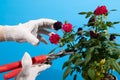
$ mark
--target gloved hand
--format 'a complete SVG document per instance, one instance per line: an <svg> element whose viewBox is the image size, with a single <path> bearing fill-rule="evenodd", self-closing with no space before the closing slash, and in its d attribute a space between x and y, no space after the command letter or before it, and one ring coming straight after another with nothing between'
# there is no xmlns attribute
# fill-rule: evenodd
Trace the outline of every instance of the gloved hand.
<svg viewBox="0 0 120 80"><path fill-rule="evenodd" d="M32 65L32 61L30 56L29 53L26 52L23 57L22 60L22 71L16 76L15 80L35 80L35 79L39 73L43 71L44 70L45 70L51 66L50 64L40 64Z"/></svg>
<svg viewBox="0 0 120 80"><path fill-rule="evenodd" d="M25 42L27 41L28 42L32 44L33 45L37 45L40 41L46 43L47 45L47 41L39 34L45 34L50 36L51 34L51 32L44 29L47 28L52 29L56 29L56 25L59 27L60 25L60 28L62 24L61 24L58 26L59 25L55 23L60 23L56 21L58 20L46 19L39 19L37 20L32 20L23 24L21 24L14 26L7 26L3 27L3 32L5 40L10 41Z"/></svg>

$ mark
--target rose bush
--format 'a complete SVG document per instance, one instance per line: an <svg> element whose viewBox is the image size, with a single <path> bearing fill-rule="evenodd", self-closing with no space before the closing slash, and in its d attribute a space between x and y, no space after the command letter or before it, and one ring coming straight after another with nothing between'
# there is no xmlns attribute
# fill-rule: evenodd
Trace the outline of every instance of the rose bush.
<svg viewBox="0 0 120 80"><path fill-rule="evenodd" d="M68 75L72 75L75 77L72 79L76 80L79 75L81 74L84 79L85 80L116 80L116 77L112 73L113 69L119 73L120 75L120 44L115 41L116 37L116 36L120 36L120 34L115 33L111 33L109 32L109 28L113 28L115 24L117 24L120 22L116 22L108 21L106 18L110 12L111 11L115 11L113 10L108 11L106 6L99 6L94 10L96 11L82 12L81 12L78 14L85 15L85 18L89 18L88 22L82 27L79 27L77 31L74 31L74 28L73 28L71 23L66 23L62 25L63 36L59 39L59 48L63 47L65 51L69 51L68 52L72 51L74 53L72 54L71 54L68 60L64 63L63 68L65 71L64 70L63 80L65 80L66 79ZM84 27L87 27L87 31L86 28L84 31Z"/></svg>

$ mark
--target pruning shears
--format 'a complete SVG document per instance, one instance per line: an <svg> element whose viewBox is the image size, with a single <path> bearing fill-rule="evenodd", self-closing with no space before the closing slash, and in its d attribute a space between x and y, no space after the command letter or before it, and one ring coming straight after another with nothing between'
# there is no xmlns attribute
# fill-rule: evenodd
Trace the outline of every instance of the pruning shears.
<svg viewBox="0 0 120 80"><path fill-rule="evenodd" d="M33 65L38 64L42 64L40 65L45 64L50 64L53 62L51 61L62 57L68 55L72 54L73 52L60 51L59 53L53 54L44 55L36 56L32 58L30 59L32 59L32 63ZM14 77L18 75L22 68L22 66L21 61L17 61L19 62L15 62L8 64L7 64L0 66L0 73L10 71L12 72L8 72L10 73L4 75L4 79L7 80Z"/></svg>

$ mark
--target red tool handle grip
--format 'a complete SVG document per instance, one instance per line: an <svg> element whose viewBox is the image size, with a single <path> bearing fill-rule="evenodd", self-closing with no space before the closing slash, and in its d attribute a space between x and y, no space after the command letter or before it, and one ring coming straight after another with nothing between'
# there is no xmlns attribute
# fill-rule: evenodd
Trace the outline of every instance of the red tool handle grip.
<svg viewBox="0 0 120 80"><path fill-rule="evenodd" d="M3 72L15 69L16 68L22 67L21 66L21 62L19 61L20 62L15 62L1 66L0 67L0 73Z"/></svg>
<svg viewBox="0 0 120 80"><path fill-rule="evenodd" d="M15 62L1 66L0 67L0 73L3 72L4 72L18 68L22 67L21 61L17 61L19 62ZM42 55L40 56L36 56L32 58L32 63L35 64L42 63L46 61L47 57L46 55Z"/></svg>
<svg viewBox="0 0 120 80"><path fill-rule="evenodd" d="M48 57L46 55L42 55L40 56L36 56L32 58L33 65L34 64L42 63L46 61Z"/></svg>
<svg viewBox="0 0 120 80"><path fill-rule="evenodd" d="M17 68L19 69L16 69L12 71L7 74L4 75L4 80L8 80L8 79L16 77L18 75L22 68Z"/></svg>

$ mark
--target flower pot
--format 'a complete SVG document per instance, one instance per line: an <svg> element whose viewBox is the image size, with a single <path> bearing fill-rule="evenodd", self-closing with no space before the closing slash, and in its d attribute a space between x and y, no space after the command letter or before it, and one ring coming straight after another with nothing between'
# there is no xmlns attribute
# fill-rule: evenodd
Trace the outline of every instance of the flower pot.
<svg viewBox="0 0 120 80"><path fill-rule="evenodd" d="M104 78L102 79L105 80L118 80L114 75L106 73Z"/></svg>

